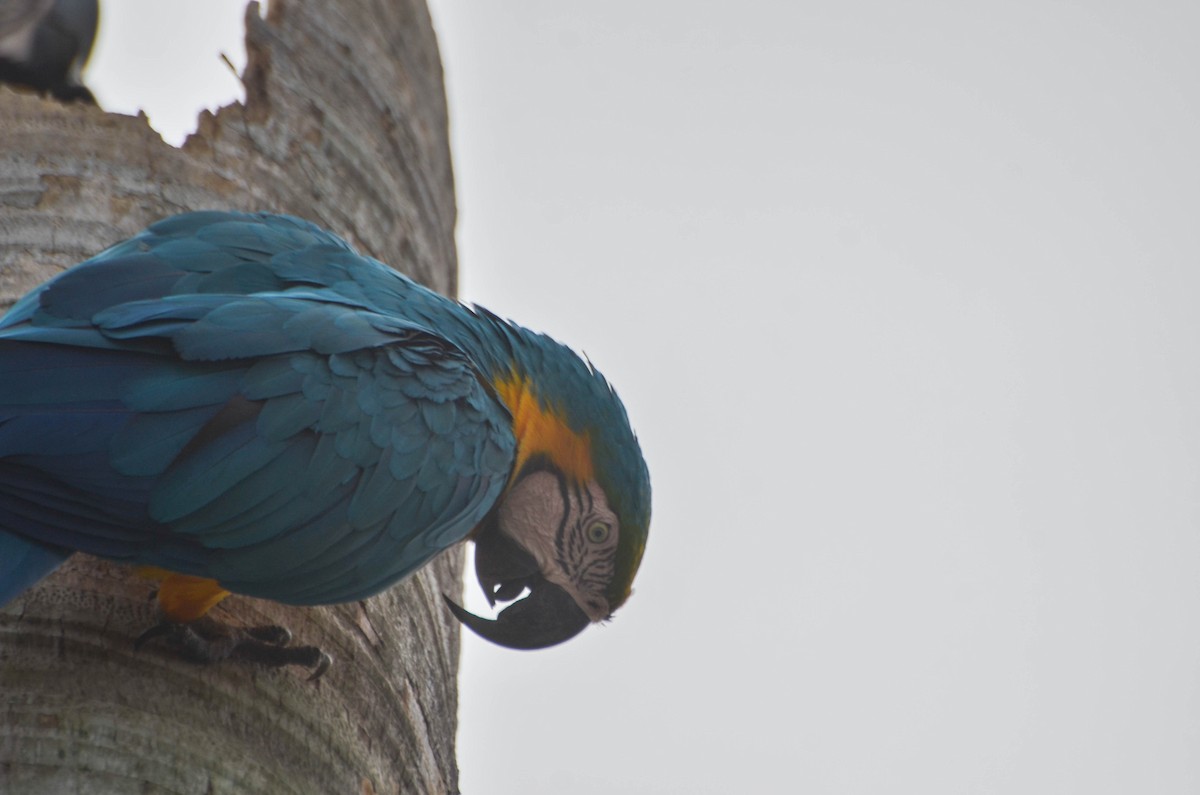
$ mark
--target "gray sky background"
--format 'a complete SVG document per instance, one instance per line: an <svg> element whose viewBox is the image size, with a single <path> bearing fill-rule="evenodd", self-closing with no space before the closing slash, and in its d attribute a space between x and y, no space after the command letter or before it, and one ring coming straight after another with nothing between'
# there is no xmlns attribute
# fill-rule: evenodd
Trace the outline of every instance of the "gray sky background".
<svg viewBox="0 0 1200 795"><path fill-rule="evenodd" d="M835 3L527 0L499 3L433 0L451 99L464 296L584 350L620 389L643 442L655 484L655 521L635 596L612 624L548 652L514 653L464 639L459 747L466 793L1192 793L1200 791L1200 248L1200 5L1182 2ZM216 107L239 91L216 51L240 61L240 2L111 0L90 79L110 110L148 109L153 123L178 142L200 103ZM172 25L196 36L155 36Z"/></svg>

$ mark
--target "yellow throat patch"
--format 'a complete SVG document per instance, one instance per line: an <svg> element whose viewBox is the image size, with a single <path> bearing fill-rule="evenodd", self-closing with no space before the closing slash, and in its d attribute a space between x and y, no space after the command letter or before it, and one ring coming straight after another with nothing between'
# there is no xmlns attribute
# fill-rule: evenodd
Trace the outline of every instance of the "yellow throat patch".
<svg viewBox="0 0 1200 795"><path fill-rule="evenodd" d="M594 479L590 437L587 433L580 434L570 429L554 406L542 406L527 377L511 374L506 378L497 379L493 386L513 416L513 429L517 442L517 456L513 472L514 477L529 459L536 455L544 455L567 476L581 483Z"/></svg>

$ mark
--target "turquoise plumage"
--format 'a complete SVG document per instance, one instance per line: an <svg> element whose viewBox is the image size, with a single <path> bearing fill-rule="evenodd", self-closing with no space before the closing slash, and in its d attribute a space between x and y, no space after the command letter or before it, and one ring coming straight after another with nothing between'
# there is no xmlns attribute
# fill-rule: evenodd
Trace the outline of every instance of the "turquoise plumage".
<svg viewBox="0 0 1200 795"><path fill-rule="evenodd" d="M351 249L345 242L307 222L286 216L204 212L171 217L53 279L19 301L0 321L0 603L14 597L76 550L216 582L220 589L302 606L358 600L379 592L470 535L480 544L479 578L490 599L508 599L527 586L534 593L490 623L451 606L468 625L498 642L523 648L560 642L624 602L641 557L649 521L649 483L644 461L620 402L603 378L569 349L493 315L444 298ZM558 527L536 527L502 509L511 494L521 506L550 507ZM168 618L189 621L208 607L183 612L162 601Z"/></svg>

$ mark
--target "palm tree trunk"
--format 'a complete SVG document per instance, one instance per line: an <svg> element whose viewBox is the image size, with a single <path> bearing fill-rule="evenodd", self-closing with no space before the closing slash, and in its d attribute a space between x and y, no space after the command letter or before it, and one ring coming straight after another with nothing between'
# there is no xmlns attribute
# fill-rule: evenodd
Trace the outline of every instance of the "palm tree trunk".
<svg viewBox="0 0 1200 795"><path fill-rule="evenodd" d="M297 609L236 596L218 607L214 617L234 623L287 625L300 642L322 646L336 661L320 683L308 683L303 669L261 669L245 663L189 664L157 646L134 652L131 640L157 620L149 588L127 568L78 555L54 575L0 611L0 793L334 793L457 792L456 736L458 631L441 604L440 593L459 590L460 552L446 554L402 585L369 601L330 608ZM247 12L246 101L204 116L198 131L180 150L167 145L141 119L59 104L0 88L0 309L42 280L167 215L191 209L268 209L301 215L341 234L357 247L447 294L455 289L454 202L441 64L428 12L421 0L330 0L318 4L274 0L265 21L253 2Z"/></svg>

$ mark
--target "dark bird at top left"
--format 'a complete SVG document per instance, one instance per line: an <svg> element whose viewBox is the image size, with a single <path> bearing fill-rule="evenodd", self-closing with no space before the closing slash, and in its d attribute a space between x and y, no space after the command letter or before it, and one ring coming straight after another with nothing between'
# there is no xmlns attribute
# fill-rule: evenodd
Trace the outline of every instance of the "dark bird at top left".
<svg viewBox="0 0 1200 795"><path fill-rule="evenodd" d="M96 34L98 18L98 0L0 0L0 81L29 88L64 101L80 101L95 105L93 94L82 82L81 73L89 58Z"/></svg>

